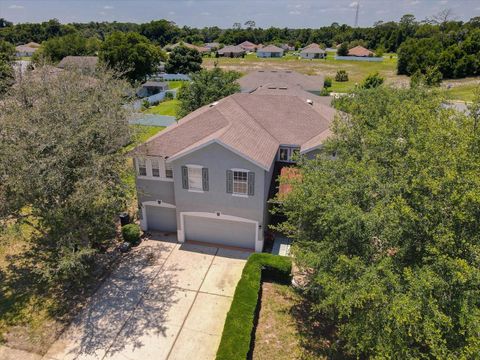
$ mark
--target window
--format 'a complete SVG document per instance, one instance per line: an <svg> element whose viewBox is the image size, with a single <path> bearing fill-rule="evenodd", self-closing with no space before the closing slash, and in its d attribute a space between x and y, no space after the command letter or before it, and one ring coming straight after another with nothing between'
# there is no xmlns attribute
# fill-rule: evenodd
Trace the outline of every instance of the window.
<svg viewBox="0 0 480 360"><path fill-rule="evenodd" d="M203 191L202 172L202 168L200 167L190 167L189 165L188 170L188 188L189 190L198 191Z"/></svg>
<svg viewBox="0 0 480 360"><path fill-rule="evenodd" d="M154 177L160 177L160 172L159 163L158 159L151 159L152 175Z"/></svg>
<svg viewBox="0 0 480 360"><path fill-rule="evenodd" d="M171 165L172 164L166 163L165 164L165 174L166 178L173 178L173 171Z"/></svg>
<svg viewBox="0 0 480 360"><path fill-rule="evenodd" d="M247 195L248 191L248 172L242 171L233 171L233 194L243 195Z"/></svg>
<svg viewBox="0 0 480 360"><path fill-rule="evenodd" d="M289 155L290 149L288 148L280 148L279 153L279 160L282 161L289 161Z"/></svg>
<svg viewBox="0 0 480 360"><path fill-rule="evenodd" d="M146 168L146 160L143 158L139 158L137 159L138 163L138 175L141 176L145 176L147 175Z"/></svg>

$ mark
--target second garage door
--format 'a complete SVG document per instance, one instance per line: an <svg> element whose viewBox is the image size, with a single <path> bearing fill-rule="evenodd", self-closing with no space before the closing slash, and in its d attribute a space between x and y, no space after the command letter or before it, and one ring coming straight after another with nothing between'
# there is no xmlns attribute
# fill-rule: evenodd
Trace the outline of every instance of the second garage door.
<svg viewBox="0 0 480 360"><path fill-rule="evenodd" d="M147 228L152 231L154 230L158 231L171 232L176 232L177 230L176 212L175 208L163 207L158 206L146 205Z"/></svg>
<svg viewBox="0 0 480 360"><path fill-rule="evenodd" d="M251 249L255 249L256 227L256 223L202 217L185 215L184 219L185 235L185 240L193 240L217 244Z"/></svg>

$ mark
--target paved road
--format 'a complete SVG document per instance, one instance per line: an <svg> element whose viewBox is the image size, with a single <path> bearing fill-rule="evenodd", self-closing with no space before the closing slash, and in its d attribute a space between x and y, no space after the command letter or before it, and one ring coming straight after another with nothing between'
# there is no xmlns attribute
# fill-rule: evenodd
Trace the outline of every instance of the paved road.
<svg viewBox="0 0 480 360"><path fill-rule="evenodd" d="M249 253L235 250L229 250L190 244L181 245L174 242L148 240L133 251L95 294L86 308L53 346L52 346L42 360L85 359L158 360L165 359L214 359L219 343L226 315L229 309L234 291Z"/></svg>

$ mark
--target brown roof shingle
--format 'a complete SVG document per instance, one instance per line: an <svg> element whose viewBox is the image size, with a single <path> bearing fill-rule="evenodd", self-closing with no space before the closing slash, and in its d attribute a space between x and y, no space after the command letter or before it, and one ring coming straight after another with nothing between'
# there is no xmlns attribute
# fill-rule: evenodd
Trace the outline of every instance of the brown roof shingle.
<svg viewBox="0 0 480 360"><path fill-rule="evenodd" d="M361 46L355 46L355 47L349 50L348 52L348 56L352 56L363 57L373 56L374 53L371 51Z"/></svg>
<svg viewBox="0 0 480 360"><path fill-rule="evenodd" d="M178 157L195 149L200 146L216 141L249 159L264 169L269 169L276 156L280 144L301 146L305 143L311 146L314 142L313 138L328 130L333 117L334 112L328 111L327 106L320 104L309 104L298 96L283 95L234 94L215 103L200 108L138 147L133 152L141 154L168 157Z"/></svg>

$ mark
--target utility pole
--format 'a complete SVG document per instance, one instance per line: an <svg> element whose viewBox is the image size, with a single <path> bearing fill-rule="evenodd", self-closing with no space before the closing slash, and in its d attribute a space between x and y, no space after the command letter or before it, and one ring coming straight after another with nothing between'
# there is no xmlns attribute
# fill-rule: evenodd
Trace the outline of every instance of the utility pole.
<svg viewBox="0 0 480 360"><path fill-rule="evenodd" d="M357 1L356 8L355 20L355 24L354 27L356 28L358 27L358 23L359 9L359 1Z"/></svg>

